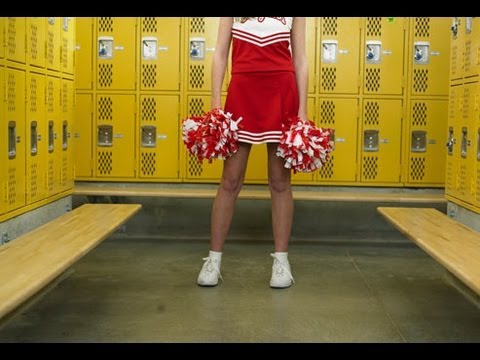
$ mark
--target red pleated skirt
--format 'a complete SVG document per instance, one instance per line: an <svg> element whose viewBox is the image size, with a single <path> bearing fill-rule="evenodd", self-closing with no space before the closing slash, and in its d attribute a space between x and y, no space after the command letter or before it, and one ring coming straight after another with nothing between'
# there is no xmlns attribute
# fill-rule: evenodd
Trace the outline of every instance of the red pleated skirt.
<svg viewBox="0 0 480 360"><path fill-rule="evenodd" d="M271 71L273 72L243 73L233 74L228 89L224 110L231 113L234 119L242 118L240 124L241 128L238 132L238 141L247 143L256 144L271 142L279 142L282 134L282 124L287 124L289 119L298 115L299 99L298 91L294 72L281 71L283 72Z"/></svg>

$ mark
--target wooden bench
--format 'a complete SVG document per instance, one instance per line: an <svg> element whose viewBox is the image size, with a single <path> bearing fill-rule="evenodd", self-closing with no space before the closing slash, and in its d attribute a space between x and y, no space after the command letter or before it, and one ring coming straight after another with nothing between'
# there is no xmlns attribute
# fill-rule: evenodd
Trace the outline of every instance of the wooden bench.
<svg viewBox="0 0 480 360"><path fill-rule="evenodd" d="M2 277L0 283L0 319L11 313L67 270L71 265L91 250L110 235L130 218L140 210L141 205L135 204L85 204L27 233L0 247L0 269Z"/></svg>
<svg viewBox="0 0 480 360"><path fill-rule="evenodd" d="M428 208L377 207L378 212L382 215L394 226L447 269L451 273L460 280L478 295L480 295L480 233L464 225L441 212L436 209Z"/></svg>
<svg viewBox="0 0 480 360"><path fill-rule="evenodd" d="M405 203L438 204L446 204L446 200L443 192L439 191L429 193L425 192L389 191L389 189L359 189L344 191L326 189L322 187L311 188L307 190L293 186L293 193L294 200L311 201L334 201L357 202L382 202ZM216 193L216 187L209 186L205 187L201 186L197 187L177 185L178 186L164 186L160 185L152 186L131 185L127 186L117 185L113 185L105 186L101 184L89 183L84 184L76 184L73 195L82 196L143 197L186 198L214 198ZM270 199L270 194L267 186L253 188L245 184L239 195L239 199L261 200Z"/></svg>

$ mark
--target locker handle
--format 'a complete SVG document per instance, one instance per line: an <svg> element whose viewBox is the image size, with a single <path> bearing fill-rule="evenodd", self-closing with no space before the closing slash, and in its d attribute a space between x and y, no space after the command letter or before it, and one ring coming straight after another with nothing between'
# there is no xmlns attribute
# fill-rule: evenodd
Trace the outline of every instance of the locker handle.
<svg viewBox="0 0 480 360"><path fill-rule="evenodd" d="M17 141L16 132L16 122L11 120L8 124L8 158L13 160L16 156L16 145Z"/></svg>
<svg viewBox="0 0 480 360"><path fill-rule="evenodd" d="M34 156L37 154L38 150L38 143L37 143L39 138L37 128L37 123L36 121L32 121L31 123L30 134L30 153L33 157Z"/></svg>
<svg viewBox="0 0 480 360"><path fill-rule="evenodd" d="M364 137L363 150L367 152L377 152L379 149L379 131L377 130L364 130Z"/></svg>

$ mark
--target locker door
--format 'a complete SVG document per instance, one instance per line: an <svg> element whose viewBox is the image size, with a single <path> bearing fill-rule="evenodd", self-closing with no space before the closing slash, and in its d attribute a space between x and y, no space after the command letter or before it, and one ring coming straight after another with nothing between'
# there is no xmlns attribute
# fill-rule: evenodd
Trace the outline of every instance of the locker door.
<svg viewBox="0 0 480 360"><path fill-rule="evenodd" d="M75 50L75 86L77 90L91 90L93 86L93 67L94 51L93 46L94 42L93 37L93 17L77 17L75 25L76 28L75 33L75 39L76 43Z"/></svg>
<svg viewBox="0 0 480 360"><path fill-rule="evenodd" d="M465 39L465 18L461 17L451 17L452 23L450 37L451 40L450 45L451 52L450 59L450 80L457 80L463 78L464 55Z"/></svg>
<svg viewBox="0 0 480 360"><path fill-rule="evenodd" d="M45 30L46 23L44 17L27 17L27 35L26 39L27 43L27 62L31 65L45 70L46 60L46 28Z"/></svg>
<svg viewBox="0 0 480 360"><path fill-rule="evenodd" d="M449 87L449 80L448 73L450 65L450 45L449 43L451 19L444 17L416 17L411 20L410 32L411 37L408 61L411 71L410 76L411 90L411 95L425 95L444 96L448 95Z"/></svg>
<svg viewBox="0 0 480 360"><path fill-rule="evenodd" d="M357 170L357 150L359 106L358 99L354 98L321 98L319 106L319 119L318 124L322 127L334 129L334 140L335 148L330 154L330 159L319 171L316 178L318 182L355 182Z"/></svg>
<svg viewBox="0 0 480 360"><path fill-rule="evenodd" d="M61 71L61 44L62 18L58 17L46 17L47 26L47 52L46 57L47 69L54 71Z"/></svg>
<svg viewBox="0 0 480 360"><path fill-rule="evenodd" d="M62 17L61 32L62 41L61 50L61 66L63 74L74 75L74 70L75 42L75 26L76 18L70 17Z"/></svg>
<svg viewBox="0 0 480 360"><path fill-rule="evenodd" d="M96 140L96 178L131 178L135 177L135 95L112 95L108 94L102 95L97 94L96 103L96 130L97 135Z"/></svg>
<svg viewBox="0 0 480 360"><path fill-rule="evenodd" d="M5 30L6 18L4 17L0 17L0 59L1 59L5 58Z"/></svg>
<svg viewBox="0 0 480 360"><path fill-rule="evenodd" d="M7 169L8 165L8 122L6 118L5 111L5 69L2 62L0 62L0 169ZM7 210L7 179L8 179L6 171L0 171L0 215L4 214ZM4 18L0 18L2 22ZM3 25L0 21L0 26ZM0 34L2 30L0 27Z"/></svg>
<svg viewBox="0 0 480 360"><path fill-rule="evenodd" d="M26 56L26 18L22 17L6 17L5 32L5 41L6 46L5 50L7 59L14 62L25 64Z"/></svg>
<svg viewBox="0 0 480 360"><path fill-rule="evenodd" d="M73 141L74 163L75 179L89 178L93 178L93 140L96 135L93 131L92 120L93 122L93 99L92 94L81 94L77 93L75 100L75 115L73 127Z"/></svg>
<svg viewBox="0 0 480 360"><path fill-rule="evenodd" d="M74 108L74 84L73 80L67 79L62 79L61 82L62 89L61 94L61 112L60 125L61 129L59 133L61 148L61 158L60 185L59 191L65 191L73 188L74 184L73 182L74 178L73 153L72 141L71 137Z"/></svg>
<svg viewBox="0 0 480 360"><path fill-rule="evenodd" d="M410 101L409 108L409 146L407 155L408 167L408 184L417 186L423 184L443 186L445 182L445 162L447 137L445 131L447 126L448 110L448 100L429 100L417 99Z"/></svg>
<svg viewBox="0 0 480 360"><path fill-rule="evenodd" d="M96 21L97 53L95 57L97 66L97 89L120 90L135 90L136 81L136 30L137 18L131 17L98 17Z"/></svg>
<svg viewBox="0 0 480 360"><path fill-rule="evenodd" d="M7 211L13 210L25 206L25 167L26 163L25 150L26 146L25 131L25 86L26 78L25 71L7 68L5 74L7 83L6 94L7 105L6 109L7 131L7 166L6 170L7 180L6 188L7 204Z"/></svg>
<svg viewBox="0 0 480 360"><path fill-rule="evenodd" d="M321 35L318 50L318 57L320 64L320 70L319 83L320 93L331 94L358 94L359 90L360 56L360 19L357 17L321 17Z"/></svg>
<svg viewBox="0 0 480 360"><path fill-rule="evenodd" d="M402 100L398 99L363 99L363 106L360 150L361 158L361 182L368 183L399 183L401 171L401 145Z"/></svg>
<svg viewBox="0 0 480 360"><path fill-rule="evenodd" d="M474 151L471 159L472 163L471 166L473 170L472 183L473 195L473 203L477 210L480 210L480 82L477 82L475 87L476 87L474 103L473 110L473 121L472 136L473 142L472 147Z"/></svg>
<svg viewBox="0 0 480 360"><path fill-rule="evenodd" d="M480 48L480 23L479 18L466 17L464 20L464 25L462 25L464 32L464 77L470 79L467 81L475 81L478 79L480 66L479 56Z"/></svg>
<svg viewBox="0 0 480 360"><path fill-rule="evenodd" d="M141 90L179 90L180 82L180 18L176 17L149 17L147 18L141 18L141 40L138 45L139 46L141 69Z"/></svg>
<svg viewBox="0 0 480 360"><path fill-rule="evenodd" d="M62 162L60 136L62 128L60 118L61 87L60 78L53 76L47 75L46 80L46 123L47 153L47 189L49 197L59 192L60 182L61 160Z"/></svg>
<svg viewBox="0 0 480 360"><path fill-rule="evenodd" d="M403 95L404 59L405 29L406 18L366 17L364 22L363 61L364 66L363 85L364 94L389 95Z"/></svg>
<svg viewBox="0 0 480 360"><path fill-rule="evenodd" d="M45 75L31 72L27 74L26 133L26 182L27 205L44 199L48 196L46 185L47 146L47 142L45 120Z"/></svg>
<svg viewBox="0 0 480 360"><path fill-rule="evenodd" d="M179 176L179 146L181 145L179 137L179 97L175 95L142 95L140 99L140 114L139 129L137 129L139 149L139 166L138 173L140 178L151 179L177 179Z"/></svg>
<svg viewBox="0 0 480 360"><path fill-rule="evenodd" d="M447 145L446 152L446 163L445 194L458 199L459 194L458 183L458 170L460 154L461 126L461 116L463 89L463 85L450 86L448 113Z"/></svg>
<svg viewBox="0 0 480 360"><path fill-rule="evenodd" d="M200 164L197 159L185 151L186 161L186 178L190 180L196 180L208 182L219 182L220 180L223 168L223 160L215 160L211 163L205 160ZM211 96L191 95L187 97L187 104L188 108L187 113L194 116L200 116L210 110ZM222 97L222 104L226 100ZM185 146L182 141L182 146L185 147Z"/></svg>

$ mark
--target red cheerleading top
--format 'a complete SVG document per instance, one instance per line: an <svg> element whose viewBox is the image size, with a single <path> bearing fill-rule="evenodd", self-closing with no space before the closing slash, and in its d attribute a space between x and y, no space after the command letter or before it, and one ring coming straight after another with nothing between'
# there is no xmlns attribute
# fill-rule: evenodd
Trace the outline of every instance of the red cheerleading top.
<svg viewBox="0 0 480 360"><path fill-rule="evenodd" d="M290 32L292 27L293 17L257 17L239 21L234 21L232 28L232 74L238 73L272 71L294 71L294 67L291 54L290 45Z"/></svg>

